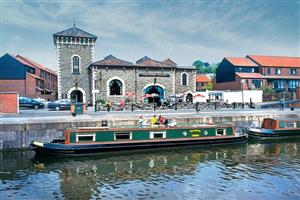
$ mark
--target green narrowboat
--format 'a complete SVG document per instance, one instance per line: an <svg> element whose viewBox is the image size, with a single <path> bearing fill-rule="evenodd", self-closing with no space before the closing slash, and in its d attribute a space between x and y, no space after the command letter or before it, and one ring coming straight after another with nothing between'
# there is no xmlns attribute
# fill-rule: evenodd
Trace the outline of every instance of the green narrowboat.
<svg viewBox="0 0 300 200"><path fill-rule="evenodd" d="M31 143L31 147L37 154L60 155L82 155L101 152L149 148L168 147L184 145L216 145L246 142L247 136L236 131L236 127L233 125L201 125L199 126L185 126L169 127L163 126L139 128L111 128L107 127L91 128L71 128L65 130L65 138L62 140L54 140L50 142L42 142L34 141Z"/></svg>
<svg viewBox="0 0 300 200"><path fill-rule="evenodd" d="M263 121L261 128L250 128L248 131L249 138L256 139L286 139L291 138L300 137L300 119L281 119L265 118Z"/></svg>

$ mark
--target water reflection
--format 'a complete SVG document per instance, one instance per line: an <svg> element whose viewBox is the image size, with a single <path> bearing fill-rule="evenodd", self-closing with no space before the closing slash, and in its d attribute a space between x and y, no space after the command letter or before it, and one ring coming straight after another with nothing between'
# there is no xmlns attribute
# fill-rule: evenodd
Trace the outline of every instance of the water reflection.
<svg viewBox="0 0 300 200"><path fill-rule="evenodd" d="M208 149L198 148L174 148L148 152L140 151L125 153L107 154L90 157L61 159L48 159L34 158L33 152L0 152L0 176L1 180L0 187L0 194L3 199L39 199L43 198L74 199L120 198L125 199L151 198L160 199L241 199L285 199L296 199L300 197L300 141L289 142L258 144L249 144Z"/></svg>

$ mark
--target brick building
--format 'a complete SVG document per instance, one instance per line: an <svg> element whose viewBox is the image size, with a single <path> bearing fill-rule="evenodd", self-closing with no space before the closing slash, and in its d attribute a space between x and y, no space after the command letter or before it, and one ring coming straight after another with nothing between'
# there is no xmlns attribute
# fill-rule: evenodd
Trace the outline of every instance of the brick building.
<svg viewBox="0 0 300 200"><path fill-rule="evenodd" d="M74 24L74 27L57 33L53 35L54 43L56 47L59 66L58 69L58 98L68 98L82 102L90 102L94 104L96 100L100 98L106 100L110 100L114 102L118 102L125 99L130 98L135 101L139 101L143 98L147 102L159 102L165 99L170 95L174 93L181 93L194 92L196 88L195 79L196 71L194 67L187 67L179 66L170 59L162 61L154 60L146 56L142 58L134 63L128 61L122 60L110 55L101 60L94 62L94 47L97 37L78 28Z"/></svg>
<svg viewBox="0 0 300 200"><path fill-rule="evenodd" d="M297 87L300 86L300 57L267 56L247 55L245 58L227 57L224 58L217 69L216 73L216 77L214 81L214 89L219 90L227 90L254 89L259 89L265 86L272 88L277 92L281 92L286 91L294 92Z"/></svg>
<svg viewBox="0 0 300 200"><path fill-rule="evenodd" d="M18 92L20 96L25 96L33 98L37 98L38 97L51 100L55 99L57 90L57 77L56 72L45 67L29 59L19 55L15 56L8 54L4 54L0 59L0 92Z"/></svg>
<svg viewBox="0 0 300 200"><path fill-rule="evenodd" d="M199 91L204 90L205 87L210 83L212 83L212 80L210 76L203 74L197 74L196 79L196 91Z"/></svg>

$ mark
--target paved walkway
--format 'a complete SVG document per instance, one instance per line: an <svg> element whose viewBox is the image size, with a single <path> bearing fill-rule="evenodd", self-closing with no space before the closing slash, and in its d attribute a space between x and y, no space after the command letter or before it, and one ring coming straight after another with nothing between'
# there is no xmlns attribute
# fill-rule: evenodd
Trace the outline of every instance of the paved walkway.
<svg viewBox="0 0 300 200"><path fill-rule="evenodd" d="M103 111L95 113L93 109L88 110L87 114L82 115L78 115L75 117L71 116L70 111L50 111L43 109L45 110L21 110L19 115L0 115L0 124L9 124L32 123L62 122L89 121L97 121L105 119L108 120L116 120L137 119L141 114L145 117L149 117L153 115L162 115L166 117L173 118L184 118L207 117L224 117L241 116L274 115L284 116L289 115L294 115L300 117L300 109L295 109L293 112L288 109L284 111L280 111L277 109L227 109L208 111L203 111L196 113L196 110L168 110L146 111L119 111L105 112Z"/></svg>

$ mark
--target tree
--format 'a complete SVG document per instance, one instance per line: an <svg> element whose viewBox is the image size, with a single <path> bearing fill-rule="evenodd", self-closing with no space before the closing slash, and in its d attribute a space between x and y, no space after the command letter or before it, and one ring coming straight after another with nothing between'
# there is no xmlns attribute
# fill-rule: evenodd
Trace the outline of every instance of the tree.
<svg viewBox="0 0 300 200"><path fill-rule="evenodd" d="M219 64L219 63L210 64L207 62L203 62L200 60L196 60L193 64L193 66L195 66L197 70L197 74L215 74L217 68Z"/></svg>
<svg viewBox="0 0 300 200"><path fill-rule="evenodd" d="M198 61L193 62L193 66L195 66L197 70L197 73L201 73L202 72L204 68L204 63L200 60L196 60Z"/></svg>
<svg viewBox="0 0 300 200"><path fill-rule="evenodd" d="M213 86L211 82L208 83L204 86L201 88L204 90L212 90L213 88Z"/></svg>

